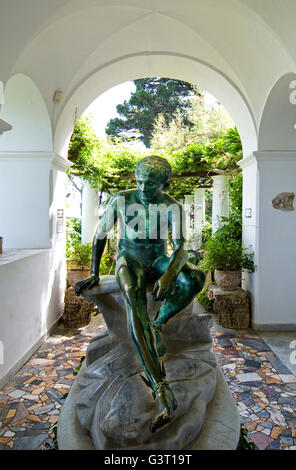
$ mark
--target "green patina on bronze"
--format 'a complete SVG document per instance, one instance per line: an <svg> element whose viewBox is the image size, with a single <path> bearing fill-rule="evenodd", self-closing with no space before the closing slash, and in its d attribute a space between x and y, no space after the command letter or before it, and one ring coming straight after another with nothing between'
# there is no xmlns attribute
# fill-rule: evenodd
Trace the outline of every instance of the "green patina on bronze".
<svg viewBox="0 0 296 470"><path fill-rule="evenodd" d="M94 239L90 277L76 284L75 291L78 296L83 289L96 287L100 280L99 273L100 261L105 248L108 233L118 221L121 236L118 246L116 269L116 275L126 306L130 336L145 374L142 378L151 389L156 402L156 412L150 427L151 433L173 419L177 404L172 391L165 377L165 370L159 359L165 352L161 339L161 328L171 318L186 307L203 287L205 278L204 273L187 262L187 253L184 247L185 240L183 236L182 226L184 219L182 206L170 196L163 192L171 175L171 168L168 162L161 157L152 156L142 159L138 164L136 170L137 188L117 193L110 201L99 223ZM153 296L155 300L164 301L155 318L150 320L147 309L146 287L148 283L154 283ZM173 253L171 257L167 256L166 240L162 236L166 223L172 235ZM137 208L140 223L132 225L135 214L129 213L129 208ZM167 208L167 220L163 220L158 212L158 208ZM172 207L178 210L178 218L173 214ZM149 211L155 214L153 218L149 217Z"/></svg>

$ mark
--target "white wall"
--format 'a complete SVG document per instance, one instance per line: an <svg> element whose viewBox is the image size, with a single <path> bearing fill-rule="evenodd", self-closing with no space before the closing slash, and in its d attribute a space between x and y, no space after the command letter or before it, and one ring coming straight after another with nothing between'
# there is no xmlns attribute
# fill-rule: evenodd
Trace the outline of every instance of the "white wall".
<svg viewBox="0 0 296 470"><path fill-rule="evenodd" d="M62 313L63 305L63 288L65 284L65 264L62 252L64 248L63 244L54 250L38 250L28 256L19 252L14 256L15 260L5 262L5 257L0 258L0 339L4 347L4 364L0 365L0 388L18 369L30 356L39 345L49 329L53 326Z"/></svg>
<svg viewBox="0 0 296 470"><path fill-rule="evenodd" d="M49 181L50 169L52 165L53 154L12 153L0 152L0 233L3 238L4 249L41 248L47 248L51 246L49 228Z"/></svg>

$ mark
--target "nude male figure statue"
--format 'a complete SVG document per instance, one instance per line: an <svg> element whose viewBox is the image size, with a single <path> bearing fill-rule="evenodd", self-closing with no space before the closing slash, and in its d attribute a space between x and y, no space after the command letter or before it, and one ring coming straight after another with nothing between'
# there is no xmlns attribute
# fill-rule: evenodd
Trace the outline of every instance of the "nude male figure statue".
<svg viewBox="0 0 296 470"><path fill-rule="evenodd" d="M78 296L83 289L90 289L100 283L99 270L100 262L106 243L108 233L118 221L120 232L116 264L116 275L126 306L129 334L145 374L144 381L151 388L155 403L155 414L150 426L150 431L154 432L174 418L177 402L170 386L165 377L165 369L159 358L164 355L165 349L161 340L161 328L171 318L186 307L202 289L205 281L204 273L187 262L187 253L184 247L185 239L182 231L184 220L183 210L180 204L170 196L163 192L171 175L171 168L168 162L160 157L150 156L143 159L137 164L136 171L137 188L119 192L111 199L99 223L94 239L90 277L76 284L75 291ZM155 318L151 320L147 311L146 284L154 282L153 298L164 302ZM167 257L167 232L172 233L173 254ZM135 224L135 212L137 215Z"/></svg>

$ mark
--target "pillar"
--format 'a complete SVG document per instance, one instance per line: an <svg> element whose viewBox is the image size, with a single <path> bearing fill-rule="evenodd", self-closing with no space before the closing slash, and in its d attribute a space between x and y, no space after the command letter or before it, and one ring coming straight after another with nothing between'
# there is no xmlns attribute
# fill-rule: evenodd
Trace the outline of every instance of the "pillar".
<svg viewBox="0 0 296 470"><path fill-rule="evenodd" d="M205 223L205 189L203 188L198 188L195 190L194 197L194 221L195 249L198 249L200 247L201 239L202 229Z"/></svg>
<svg viewBox="0 0 296 470"><path fill-rule="evenodd" d="M84 244L92 242L94 237L98 222L98 196L96 191L86 182L83 187L82 196L82 231L81 235L82 243Z"/></svg>
<svg viewBox="0 0 296 470"><path fill-rule="evenodd" d="M192 195L185 195L184 200L185 219L186 227L186 239L187 239L189 243L187 247L189 249L193 249L192 246L193 225L193 221L191 216L193 213L192 207L194 202L194 196Z"/></svg>
<svg viewBox="0 0 296 470"><path fill-rule="evenodd" d="M227 183L227 177L223 175L217 175L213 177L213 192L212 215L212 230L214 234L221 225L220 217L228 217L229 213L229 201Z"/></svg>

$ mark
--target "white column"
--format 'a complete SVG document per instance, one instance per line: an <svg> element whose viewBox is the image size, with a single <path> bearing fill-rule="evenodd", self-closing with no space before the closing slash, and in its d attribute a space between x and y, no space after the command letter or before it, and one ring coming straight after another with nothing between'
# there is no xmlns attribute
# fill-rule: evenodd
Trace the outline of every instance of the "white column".
<svg viewBox="0 0 296 470"><path fill-rule="evenodd" d="M192 205L193 205L194 197L193 195L185 195L184 200L184 204L186 228L186 236L187 240L191 240L191 239L193 232L192 227L192 223L191 214L193 214ZM190 248L192 248L191 246L190 244Z"/></svg>
<svg viewBox="0 0 296 470"><path fill-rule="evenodd" d="M83 187L82 196L82 234L81 232L82 243L84 244L92 242L94 237L98 222L98 195L96 191L91 187L89 183L85 183Z"/></svg>
<svg viewBox="0 0 296 470"><path fill-rule="evenodd" d="M221 222L219 220L220 216L228 217L229 213L229 201L227 185L227 177L223 175L217 175L213 177L213 192L212 215L212 228L213 234L221 226Z"/></svg>
<svg viewBox="0 0 296 470"><path fill-rule="evenodd" d="M203 188L198 188L195 190L194 197L194 249L198 249L200 247L201 239L201 234L202 228L205 222L205 189Z"/></svg>
<svg viewBox="0 0 296 470"><path fill-rule="evenodd" d="M266 152L254 152L254 155L240 161L240 165L243 169L243 244L247 249L251 244L255 255L256 272L252 274L243 273L243 287L249 291L252 305L252 325L254 329L263 330L281 330L296 329L295 304L295 281L296 247L295 239L296 227L296 212L287 210L275 209L272 204L272 200L281 192L296 192L296 152Z"/></svg>

